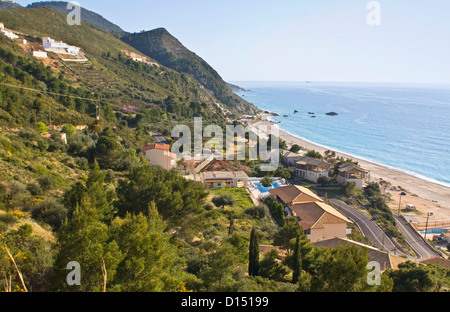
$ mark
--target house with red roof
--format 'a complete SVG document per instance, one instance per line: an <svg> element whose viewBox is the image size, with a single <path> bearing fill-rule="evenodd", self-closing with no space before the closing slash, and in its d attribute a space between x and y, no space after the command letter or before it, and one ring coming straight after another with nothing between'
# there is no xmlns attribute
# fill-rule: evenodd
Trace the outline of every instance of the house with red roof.
<svg viewBox="0 0 450 312"><path fill-rule="evenodd" d="M170 145L166 144L150 144L143 147L142 151L146 157L147 160L151 166L160 166L165 169L170 170L176 167L177 163L177 155L170 152Z"/></svg>

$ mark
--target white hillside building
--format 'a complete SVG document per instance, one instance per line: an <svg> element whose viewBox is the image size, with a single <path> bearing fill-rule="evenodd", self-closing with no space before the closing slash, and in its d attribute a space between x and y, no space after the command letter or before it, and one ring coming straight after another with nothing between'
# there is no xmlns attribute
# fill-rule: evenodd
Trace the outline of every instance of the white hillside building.
<svg viewBox="0 0 450 312"><path fill-rule="evenodd" d="M42 37L43 44L43 48L46 50L51 51L57 53L67 53L75 55L79 55L78 54L81 49L75 46L70 46L67 44L61 41L56 41L53 39L49 37L44 37L43 39Z"/></svg>
<svg viewBox="0 0 450 312"><path fill-rule="evenodd" d="M0 23L0 33L5 36L11 39L18 39L19 37L17 35L10 31L6 29L5 28L3 23Z"/></svg>

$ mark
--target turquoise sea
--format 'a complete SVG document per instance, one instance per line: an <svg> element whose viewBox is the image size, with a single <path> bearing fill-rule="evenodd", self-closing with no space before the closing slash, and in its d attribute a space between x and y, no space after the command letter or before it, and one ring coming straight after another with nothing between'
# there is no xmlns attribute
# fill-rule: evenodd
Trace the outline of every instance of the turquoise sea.
<svg viewBox="0 0 450 312"><path fill-rule="evenodd" d="M279 117L273 117L274 121L281 122L279 127L290 133L335 151L343 152L370 161L400 170L430 181L450 187L450 85L381 84L369 83L251 82L232 82L249 91L236 93L249 102L254 104L260 109L278 113ZM336 112L338 116L326 116L330 112Z"/></svg>

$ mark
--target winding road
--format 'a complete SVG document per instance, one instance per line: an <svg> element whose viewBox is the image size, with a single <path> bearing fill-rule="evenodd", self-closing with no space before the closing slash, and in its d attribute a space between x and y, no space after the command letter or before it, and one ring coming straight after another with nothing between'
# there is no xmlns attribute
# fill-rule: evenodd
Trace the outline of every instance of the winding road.
<svg viewBox="0 0 450 312"><path fill-rule="evenodd" d="M369 239L373 243L381 250L383 250L393 254L402 255L402 254L391 240L379 226L369 217L360 211L350 206L339 200L335 199L328 200L333 204L336 209L342 213L356 224L361 231L363 235Z"/></svg>
<svg viewBox="0 0 450 312"><path fill-rule="evenodd" d="M410 246L416 253L419 261L432 257L441 257L441 255L436 251L427 243L425 241L415 229L413 229L411 225L403 218L393 215L397 222L397 226L399 230L403 235Z"/></svg>
<svg viewBox="0 0 450 312"><path fill-rule="evenodd" d="M367 238L380 249L396 255L400 256L405 254L399 250L381 228L369 217L362 212L352 207L337 199L331 199L329 200L334 206L334 207L355 223L361 231L363 235ZM441 255L430 246L411 226L405 219L394 215L397 222L397 226L399 230L405 238L409 246L414 250L417 255L416 259L406 255L406 256L412 260L419 261L432 257L441 257Z"/></svg>

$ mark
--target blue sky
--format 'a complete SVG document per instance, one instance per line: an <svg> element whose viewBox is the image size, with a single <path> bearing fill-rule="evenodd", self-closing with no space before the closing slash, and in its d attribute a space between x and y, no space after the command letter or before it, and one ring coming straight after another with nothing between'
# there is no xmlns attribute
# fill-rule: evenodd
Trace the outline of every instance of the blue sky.
<svg viewBox="0 0 450 312"><path fill-rule="evenodd" d="M367 21L369 0L225 0L174 0L154 1L132 0L122 1L100 0L78 0L82 6L98 13L130 33L164 27L190 49L208 62L226 81L332 81L434 83L450 84L450 0L379 0L381 11L381 26L368 26ZM26 6L33 1L15 1Z"/></svg>

